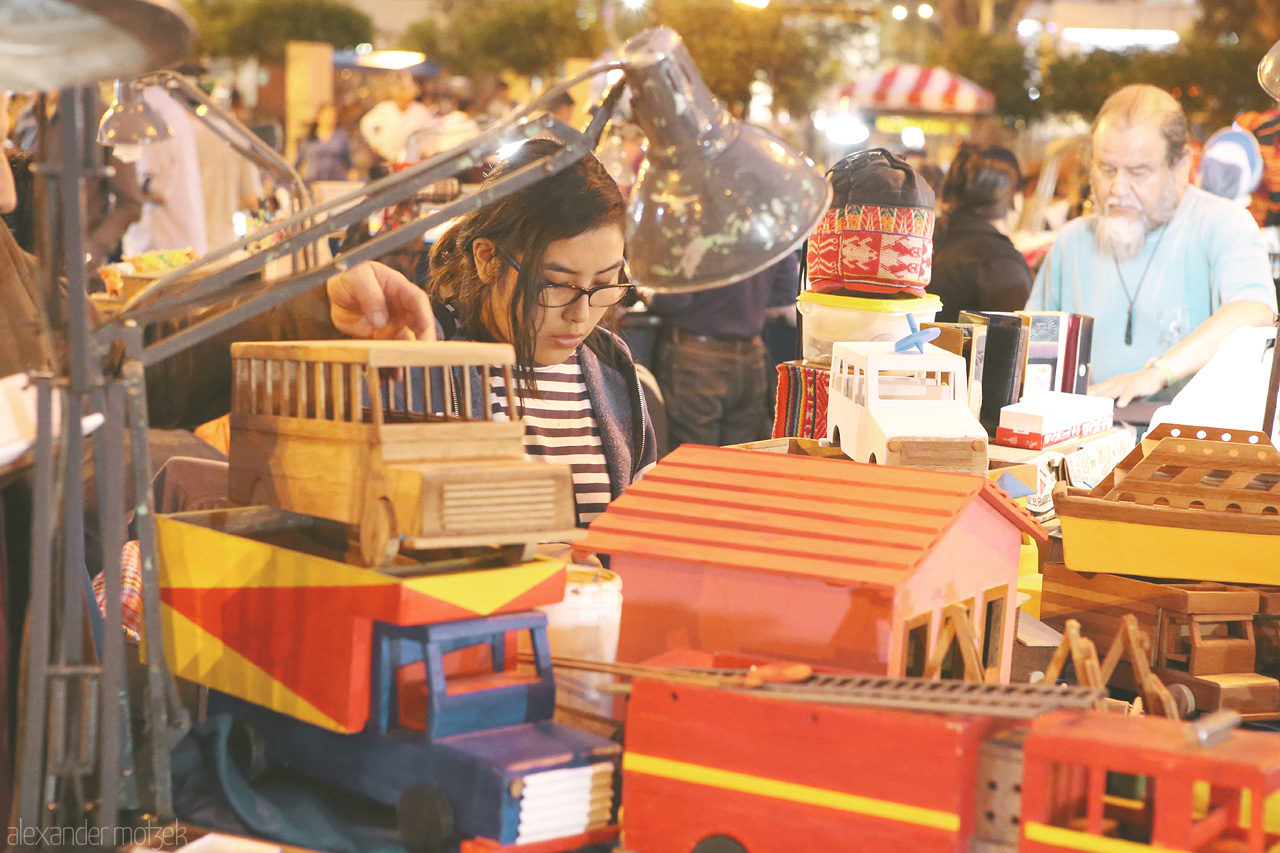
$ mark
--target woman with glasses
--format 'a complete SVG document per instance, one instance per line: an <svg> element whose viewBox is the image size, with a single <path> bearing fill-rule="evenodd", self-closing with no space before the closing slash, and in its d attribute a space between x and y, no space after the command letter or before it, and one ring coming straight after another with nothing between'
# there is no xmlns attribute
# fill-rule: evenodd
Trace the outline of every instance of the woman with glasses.
<svg viewBox="0 0 1280 853"><path fill-rule="evenodd" d="M436 336L442 340L500 341L512 344L516 353L516 401L526 425L526 447L529 453L572 465L579 524L587 525L656 459L655 437L632 360L624 344L600 322L632 292L625 273L624 198L600 162L590 154L569 167L460 218L432 247L430 280L423 285L436 319ZM369 338L396 327L386 317L397 312L394 300L408 283L386 267L363 265L330 281L328 289L335 323L346 333ZM529 141L496 168L489 181L557 151L561 143L539 139ZM488 391L489 403L496 415L508 416L501 376ZM388 302L379 310L369 310L370 296L381 292ZM366 318L375 315L383 322L370 325ZM343 326L344 310L353 322Z"/></svg>

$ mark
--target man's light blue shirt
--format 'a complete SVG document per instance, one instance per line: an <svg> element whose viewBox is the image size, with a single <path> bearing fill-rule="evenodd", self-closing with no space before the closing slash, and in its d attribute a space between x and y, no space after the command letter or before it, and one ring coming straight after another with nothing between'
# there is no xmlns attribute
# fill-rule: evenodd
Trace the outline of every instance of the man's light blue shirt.
<svg viewBox="0 0 1280 853"><path fill-rule="evenodd" d="M1097 249L1093 231L1094 215L1074 220L1062 229L1036 278L1027 309L1070 312L1093 316L1092 354L1093 382L1143 368L1148 360L1166 352L1227 302L1255 301L1276 309L1276 292L1259 229L1245 207L1192 186L1187 189L1170 222L1148 233L1143 251L1137 258L1120 264ZM1130 296L1135 298L1132 346L1124 343Z"/></svg>

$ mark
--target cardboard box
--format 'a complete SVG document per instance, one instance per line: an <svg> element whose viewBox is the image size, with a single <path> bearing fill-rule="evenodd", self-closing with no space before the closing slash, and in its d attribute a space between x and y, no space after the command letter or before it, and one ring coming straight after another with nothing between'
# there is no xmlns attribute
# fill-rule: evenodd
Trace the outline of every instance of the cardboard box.
<svg viewBox="0 0 1280 853"><path fill-rule="evenodd" d="M1045 391L1032 395L1024 396L1019 402L1002 408L995 442L1001 445L1035 449L1041 449L1073 439L1102 432L1110 428L1113 422L1114 404L1113 399L1049 391Z"/></svg>

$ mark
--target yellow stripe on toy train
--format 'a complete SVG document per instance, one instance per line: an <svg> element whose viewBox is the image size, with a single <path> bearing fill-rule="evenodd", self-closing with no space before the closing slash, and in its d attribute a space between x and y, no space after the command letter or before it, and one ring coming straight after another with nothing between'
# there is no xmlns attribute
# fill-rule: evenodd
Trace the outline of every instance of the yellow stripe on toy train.
<svg viewBox="0 0 1280 853"><path fill-rule="evenodd" d="M623 770L657 776L776 799L824 807L953 832L959 831L960 817L953 813L815 787L647 755L628 752L623 756Z"/></svg>
<svg viewBox="0 0 1280 853"><path fill-rule="evenodd" d="M1103 837L1076 830L1050 826L1041 823L1026 822L1023 829L1024 837L1028 840L1069 850L1080 851L1087 853L1151 853L1156 850L1160 853L1191 853L1181 848L1173 848L1162 845L1130 841L1122 839Z"/></svg>

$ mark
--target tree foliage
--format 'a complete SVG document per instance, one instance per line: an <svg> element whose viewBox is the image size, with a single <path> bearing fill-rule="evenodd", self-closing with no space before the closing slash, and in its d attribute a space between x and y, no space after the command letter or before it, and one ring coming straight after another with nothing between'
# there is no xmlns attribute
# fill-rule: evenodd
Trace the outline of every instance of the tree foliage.
<svg viewBox="0 0 1280 853"><path fill-rule="evenodd" d="M470 75L507 70L526 76L555 74L566 58L597 56L604 48L602 29L591 21L578 16L579 0L470 0L464 3L445 3L440 14L414 23L407 30L402 40L403 47L424 52L456 74Z"/></svg>
<svg viewBox="0 0 1280 853"><path fill-rule="evenodd" d="M371 17L343 0L189 0L186 6L198 24L199 37L196 48L200 53L217 56L254 57L276 62L283 60L286 43L290 41L312 41L329 43L338 49L347 49L372 41L374 29Z"/></svg>
<svg viewBox="0 0 1280 853"><path fill-rule="evenodd" d="M1202 14L1196 25L1196 33L1203 38L1225 40L1233 44L1236 39L1252 38L1270 44L1280 39L1280 5L1273 0L1199 0Z"/></svg>
<svg viewBox="0 0 1280 853"><path fill-rule="evenodd" d="M963 29L951 32L945 40L934 45L929 54L929 62L959 74L993 92L996 102L996 112L1003 116L1031 120L1043 114L1045 105L1043 99L1032 99L1028 87L1029 72L1028 61L1024 47L1015 37L1008 35L986 35L975 29Z"/></svg>
<svg viewBox="0 0 1280 853"><path fill-rule="evenodd" d="M1173 50L1118 52L1095 50L1091 54L1058 58L1050 64L1045 80L1045 100L1048 108L1056 112L1074 112L1086 117L1094 116L1108 95L1127 84L1147 83L1169 91L1179 99L1191 122L1205 133L1226 126L1240 111L1267 108L1271 101L1255 82L1257 64L1268 46L1252 37L1239 40L1234 44L1210 38L1197 37L1186 40Z"/></svg>
<svg viewBox="0 0 1280 853"><path fill-rule="evenodd" d="M815 96L834 79L838 70L837 47L849 33L848 25L821 26L794 21L779 2L760 10L726 0L686 0L662 4L660 23L673 29L682 36L694 61L711 90L725 103L746 105L751 99L750 85L759 78L772 87L775 108L783 107L794 114L807 113Z"/></svg>

